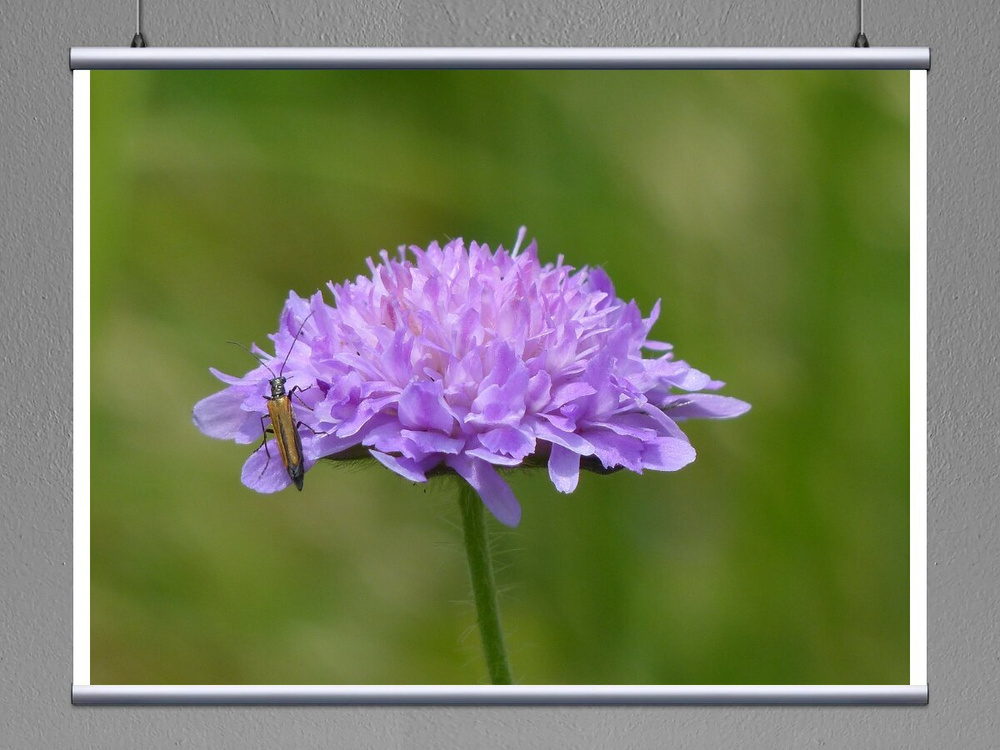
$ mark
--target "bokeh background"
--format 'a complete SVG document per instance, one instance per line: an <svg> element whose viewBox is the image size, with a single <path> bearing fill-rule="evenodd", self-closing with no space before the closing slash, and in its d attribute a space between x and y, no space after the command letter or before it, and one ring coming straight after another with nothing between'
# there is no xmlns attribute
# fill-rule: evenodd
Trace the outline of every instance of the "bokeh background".
<svg viewBox="0 0 1000 750"><path fill-rule="evenodd" d="M242 374L255 364L227 340L266 342L290 289L304 295L365 271L364 258L382 249L457 237L510 246L522 223L538 241L541 258L605 266L624 298L664 305L654 336L674 343L679 356L729 384L724 392L752 402L754 410L737 420L686 423L700 458L679 473L584 475L574 495L557 494L543 470L508 477L525 511L517 530L494 526L504 622L515 678L524 684L908 684L908 72L457 72L115 72L92 72L92 467L92 683L339 684L479 683L485 681L453 487L444 479L418 486L375 466L358 469L321 465L307 475L304 491L258 496L238 481L249 447L207 439L190 422L192 404L221 387L206 368Z"/></svg>

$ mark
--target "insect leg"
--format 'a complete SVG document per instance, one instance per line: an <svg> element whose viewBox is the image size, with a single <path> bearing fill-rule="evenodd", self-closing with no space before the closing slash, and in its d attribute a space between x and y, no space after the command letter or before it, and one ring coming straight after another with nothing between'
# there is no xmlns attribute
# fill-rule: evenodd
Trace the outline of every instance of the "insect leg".
<svg viewBox="0 0 1000 750"><path fill-rule="evenodd" d="M267 456L266 462L259 475L259 477L263 475L269 465L270 459L270 455L267 446L267 434L274 434L274 430L269 427L265 427L264 418L263 414L260 418L263 436L262 443L254 452L255 453L263 447Z"/></svg>
<svg viewBox="0 0 1000 750"><path fill-rule="evenodd" d="M295 386L289 390L287 395L291 398L300 392L304 392L313 388L315 386L311 385L305 389L298 387L300 386ZM310 411L313 409L307 405L299 396L298 398L299 403L305 408Z"/></svg>
<svg viewBox="0 0 1000 750"><path fill-rule="evenodd" d="M274 430L270 427L266 427L264 421L266 419L265 415L260 417L263 437L262 442L255 450L254 453L258 451L263 447L269 458L269 452L266 446L267 438L268 433L274 435Z"/></svg>
<svg viewBox="0 0 1000 750"><path fill-rule="evenodd" d="M306 427L310 431L316 436L324 436L330 433L326 432L318 432L313 428L309 425L301 421L297 421L295 426L297 430L300 427Z"/></svg>

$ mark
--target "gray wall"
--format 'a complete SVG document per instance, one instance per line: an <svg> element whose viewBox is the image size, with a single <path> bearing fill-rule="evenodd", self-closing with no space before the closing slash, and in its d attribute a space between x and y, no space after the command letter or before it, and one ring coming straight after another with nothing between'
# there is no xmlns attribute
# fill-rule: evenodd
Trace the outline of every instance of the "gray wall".
<svg viewBox="0 0 1000 750"><path fill-rule="evenodd" d="M507 746L988 747L998 727L998 517L997 406L998 376L1000 197L1000 6L993 0L869 0L865 28L874 45L930 45L934 59L929 81L929 213L930 299L929 468L930 706L919 708L327 708L277 709L73 708L68 701L71 676L71 183L71 76L67 68L68 46L126 45L132 35L132 0L12 0L0 6L0 306L0 355L9 393L2 430L0 524L0 744L15 747L150 747ZM175 46L292 45L540 45L831 46L852 43L855 25L855 0L774 0L767 2L551 0L365 0L264 2L147 0L144 26L150 44Z"/></svg>

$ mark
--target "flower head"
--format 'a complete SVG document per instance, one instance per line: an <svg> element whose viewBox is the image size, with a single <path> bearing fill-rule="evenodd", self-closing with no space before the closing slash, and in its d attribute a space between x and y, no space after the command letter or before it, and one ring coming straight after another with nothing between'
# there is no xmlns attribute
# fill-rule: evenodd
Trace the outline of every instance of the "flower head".
<svg viewBox="0 0 1000 750"><path fill-rule="evenodd" d="M318 291L307 300L291 293L281 316L273 357L255 349L263 364L239 378L212 371L227 387L195 405L193 422L208 436L249 444L260 439L272 377L283 374L293 397L306 470L321 458L369 455L408 480L424 482L432 471L451 470L469 482L499 521L512 526L520 522L520 505L496 468L546 464L554 486L566 494L576 488L582 463L608 469L676 471L695 459L695 451L677 423L686 418L734 418L750 409L744 401L711 393L724 385L673 356L670 345L647 338L659 314L659 301L645 319L636 304L618 299L609 276L599 267L575 269L562 261L542 265L533 242L520 253L523 228L513 251L454 240L443 246L401 248L396 259L381 251L380 262L368 259L369 276L330 286L332 305ZM276 492L292 483L281 461L258 449L245 461L242 483L260 492ZM644 359L644 349L659 355Z"/></svg>

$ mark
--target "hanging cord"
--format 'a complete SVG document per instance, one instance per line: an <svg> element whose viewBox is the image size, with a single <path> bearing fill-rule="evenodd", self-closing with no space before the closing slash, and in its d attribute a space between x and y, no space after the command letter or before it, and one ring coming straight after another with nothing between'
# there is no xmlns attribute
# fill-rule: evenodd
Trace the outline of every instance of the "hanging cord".
<svg viewBox="0 0 1000 750"><path fill-rule="evenodd" d="M135 48L140 47L146 47L146 42L141 30L142 10L142 0L136 0L136 31L131 42L131 47Z"/></svg>
<svg viewBox="0 0 1000 750"><path fill-rule="evenodd" d="M859 31L855 40L854 46L860 48L868 48L870 45L867 37L864 32L864 0L859 0Z"/></svg>

